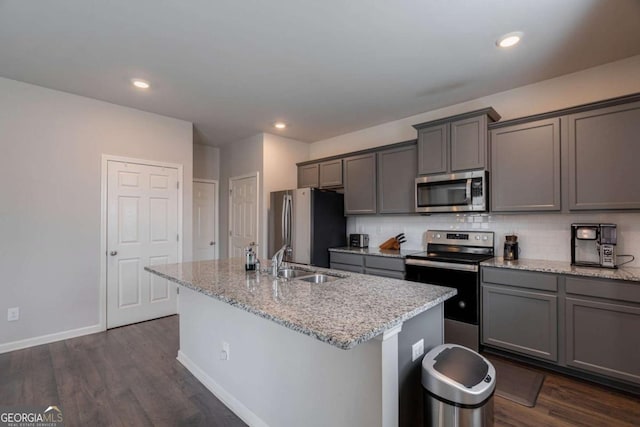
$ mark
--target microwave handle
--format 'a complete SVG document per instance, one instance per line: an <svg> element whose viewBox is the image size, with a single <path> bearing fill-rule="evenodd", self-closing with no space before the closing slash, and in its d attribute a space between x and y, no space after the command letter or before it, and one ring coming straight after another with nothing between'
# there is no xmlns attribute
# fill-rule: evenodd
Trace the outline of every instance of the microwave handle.
<svg viewBox="0 0 640 427"><path fill-rule="evenodd" d="M472 202L472 179L470 178L466 180L466 196L465 201L467 204L471 204Z"/></svg>

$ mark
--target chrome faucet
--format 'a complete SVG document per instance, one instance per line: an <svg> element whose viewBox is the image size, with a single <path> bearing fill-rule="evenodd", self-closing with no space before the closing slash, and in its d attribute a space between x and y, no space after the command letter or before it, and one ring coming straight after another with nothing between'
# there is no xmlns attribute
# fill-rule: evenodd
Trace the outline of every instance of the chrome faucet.
<svg viewBox="0 0 640 427"><path fill-rule="evenodd" d="M288 245L285 244L285 245L276 252L272 258L271 268L272 270L272 274L275 278L277 276L283 261L283 258L285 253L289 253L290 249Z"/></svg>

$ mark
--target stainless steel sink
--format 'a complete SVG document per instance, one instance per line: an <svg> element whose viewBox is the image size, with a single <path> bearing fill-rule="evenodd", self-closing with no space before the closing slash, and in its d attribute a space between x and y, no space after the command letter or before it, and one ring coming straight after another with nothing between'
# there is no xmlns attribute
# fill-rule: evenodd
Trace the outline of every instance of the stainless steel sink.
<svg viewBox="0 0 640 427"><path fill-rule="evenodd" d="M319 273L316 273L311 275L307 275L303 277L298 277L299 280L305 281L307 282L319 284L320 283L324 283L332 281L339 279L339 277L333 276L328 275Z"/></svg>
<svg viewBox="0 0 640 427"><path fill-rule="evenodd" d="M287 279L300 277L303 276L308 276L313 273L312 271L308 271L299 269L291 268L286 268L288 269L283 269L279 270L278 275L278 277Z"/></svg>

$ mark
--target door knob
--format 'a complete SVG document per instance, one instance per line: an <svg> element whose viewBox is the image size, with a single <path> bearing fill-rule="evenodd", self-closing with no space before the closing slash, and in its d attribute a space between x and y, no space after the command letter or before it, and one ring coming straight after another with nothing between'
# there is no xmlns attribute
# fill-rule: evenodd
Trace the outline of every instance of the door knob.
<svg viewBox="0 0 640 427"><path fill-rule="evenodd" d="M112 256L116 256L118 252L116 251L111 251L110 254Z"/></svg>
<svg viewBox="0 0 640 427"><path fill-rule="evenodd" d="M210 246L215 245L215 242L213 241L212 240L209 244Z"/></svg>

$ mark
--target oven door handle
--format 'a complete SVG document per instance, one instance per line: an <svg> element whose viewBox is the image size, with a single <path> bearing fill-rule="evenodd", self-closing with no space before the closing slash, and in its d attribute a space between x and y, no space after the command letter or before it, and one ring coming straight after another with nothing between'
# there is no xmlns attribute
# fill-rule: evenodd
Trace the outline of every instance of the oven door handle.
<svg viewBox="0 0 640 427"><path fill-rule="evenodd" d="M435 261L415 259L406 259L405 262L406 265L420 266L438 268L453 270L474 272L478 272L478 265L462 264Z"/></svg>

